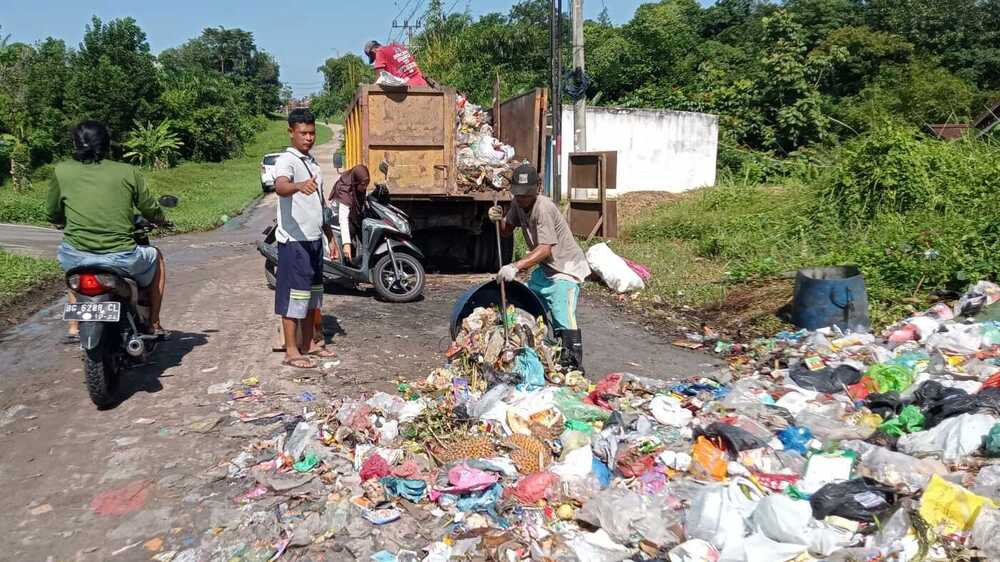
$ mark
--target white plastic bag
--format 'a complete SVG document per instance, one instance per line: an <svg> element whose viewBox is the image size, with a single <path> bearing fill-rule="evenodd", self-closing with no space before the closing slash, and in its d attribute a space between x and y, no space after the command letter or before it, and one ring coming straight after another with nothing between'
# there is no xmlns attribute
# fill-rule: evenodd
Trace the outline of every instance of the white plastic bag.
<svg viewBox="0 0 1000 562"><path fill-rule="evenodd" d="M611 289L618 293L623 293L642 290L646 287L643 281L636 272L632 270L624 260L613 252L606 243L600 243L590 248L587 252L586 257L591 269L597 273Z"/></svg>
<svg viewBox="0 0 1000 562"><path fill-rule="evenodd" d="M924 489L934 474L945 476L950 472L945 465L933 459L920 459L859 440L848 440L840 443L843 448L855 451L859 456L858 472L881 483L900 488L907 493L914 494Z"/></svg>
<svg viewBox="0 0 1000 562"><path fill-rule="evenodd" d="M652 415L659 423L674 427L684 427L690 424L693 418L692 412L681 405L681 401L671 396L657 395L652 398L649 404L649 408Z"/></svg>
<svg viewBox="0 0 1000 562"><path fill-rule="evenodd" d="M699 539L693 539L678 545L669 551L668 555L670 562L715 562L719 560L720 554L716 548L706 541Z"/></svg>
<svg viewBox="0 0 1000 562"><path fill-rule="evenodd" d="M772 540L779 542L803 545L803 550L810 544L812 531L810 524L812 520L812 509L809 502L793 499L787 496L779 495L771 495L762 499L758 504L752 516L752 521L759 531Z"/></svg>
<svg viewBox="0 0 1000 562"><path fill-rule="evenodd" d="M616 543L602 528L593 533L580 533L575 535L566 542L580 561L601 562L619 562L630 557L631 551L623 545Z"/></svg>
<svg viewBox="0 0 1000 562"><path fill-rule="evenodd" d="M711 485L702 490L693 500L685 518L685 531L688 539L696 538L705 540L724 551L727 545L738 544L743 540L747 530L747 522L761 497L761 493L754 484L743 478L732 479L728 485Z"/></svg>
<svg viewBox="0 0 1000 562"><path fill-rule="evenodd" d="M996 417L990 415L969 413L946 419L932 429L901 436L896 446L901 452L915 456L940 455L944 462L955 462L979 449L983 442L983 438L997 421Z"/></svg>

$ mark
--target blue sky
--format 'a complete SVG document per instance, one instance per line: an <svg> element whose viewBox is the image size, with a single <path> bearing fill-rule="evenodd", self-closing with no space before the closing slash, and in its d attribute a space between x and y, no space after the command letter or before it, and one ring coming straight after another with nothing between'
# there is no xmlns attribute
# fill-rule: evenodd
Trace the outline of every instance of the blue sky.
<svg viewBox="0 0 1000 562"><path fill-rule="evenodd" d="M93 14L105 19L129 16L134 17L146 33L152 49L156 53L199 35L203 28L219 26L240 28L254 32L258 45L275 55L281 66L281 79L293 87L296 96L320 90L323 78L315 71L327 57L350 52L359 53L364 42L372 38L383 40L389 36L393 19L402 12L399 23L419 4L426 4L426 0L287 0L283 1L235 0L0 0L0 32L11 35L11 41L32 42L51 36L65 40L71 47L76 47L82 38L84 27ZM585 0L585 16L594 18L606 4L615 23L627 21L643 0ZM446 9L454 2L455 10L469 8L474 15L497 11L506 12L514 2L510 0L444 0Z"/></svg>

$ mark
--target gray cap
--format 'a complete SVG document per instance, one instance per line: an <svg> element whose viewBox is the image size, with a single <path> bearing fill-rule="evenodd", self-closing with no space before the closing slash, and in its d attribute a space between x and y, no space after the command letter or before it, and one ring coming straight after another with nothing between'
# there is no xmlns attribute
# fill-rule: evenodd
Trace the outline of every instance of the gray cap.
<svg viewBox="0 0 1000 562"><path fill-rule="evenodd" d="M373 50L382 45L378 41L372 40L366 43L364 47L364 53L368 54L372 52Z"/></svg>

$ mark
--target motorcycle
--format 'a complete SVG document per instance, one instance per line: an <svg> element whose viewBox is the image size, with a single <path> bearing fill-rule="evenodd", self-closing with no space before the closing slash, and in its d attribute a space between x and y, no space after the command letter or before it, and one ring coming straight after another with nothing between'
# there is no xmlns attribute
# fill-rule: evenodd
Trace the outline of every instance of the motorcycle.
<svg viewBox="0 0 1000 562"><path fill-rule="evenodd" d="M137 285L136 281L109 268L85 265L66 271L66 284L76 297L76 303L67 303L64 308L63 321L78 321L80 342L83 353L85 382L91 401L101 410L115 404L119 382L124 371L132 365L144 362L155 349L158 337L153 332L149 314L148 292ZM150 246L149 234L157 227L137 214L133 221L133 238L138 246ZM176 207L178 201L175 196L162 196L159 201L161 206L168 208Z"/></svg>
<svg viewBox="0 0 1000 562"><path fill-rule="evenodd" d="M425 271L421 262L424 256L412 240L412 226L406 213L391 204L387 185L389 165L384 159L379 167L386 181L377 183L373 193L366 198L360 235L353 260L348 262L341 251L338 259L330 259L329 255L324 255L323 269L324 282L357 289L362 284L371 284L378 295L386 301L400 303L415 301L421 296L425 282ZM273 289L276 285L278 258L275 223L263 231L264 239L258 243L258 250L265 258L265 276L269 287ZM338 222L333 220L334 243L341 247L341 234ZM342 168L342 156L338 153L334 158L335 167Z"/></svg>

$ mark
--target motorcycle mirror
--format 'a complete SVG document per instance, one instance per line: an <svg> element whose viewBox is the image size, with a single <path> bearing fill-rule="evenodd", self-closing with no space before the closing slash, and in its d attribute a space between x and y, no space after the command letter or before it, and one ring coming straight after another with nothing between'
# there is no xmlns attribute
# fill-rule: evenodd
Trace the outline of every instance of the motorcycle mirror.
<svg viewBox="0 0 1000 562"><path fill-rule="evenodd" d="M379 170L385 175L387 175L389 171L389 164L387 160L383 159L380 163L379 166Z"/></svg>
<svg viewBox="0 0 1000 562"><path fill-rule="evenodd" d="M171 195L164 195L159 198L159 203L162 207L171 208L177 207L179 200L177 196Z"/></svg>
<svg viewBox="0 0 1000 562"><path fill-rule="evenodd" d="M344 166L344 155L340 152L336 152L333 156L333 164L336 169L342 169Z"/></svg>

